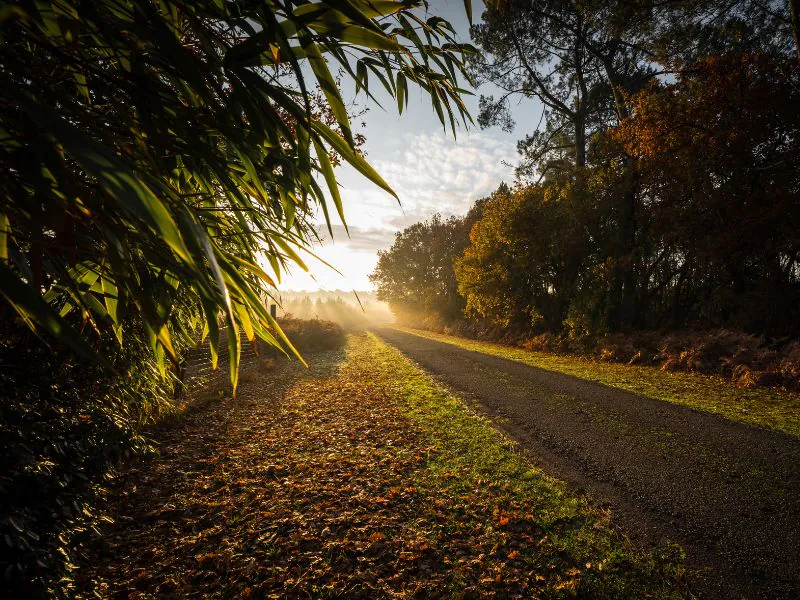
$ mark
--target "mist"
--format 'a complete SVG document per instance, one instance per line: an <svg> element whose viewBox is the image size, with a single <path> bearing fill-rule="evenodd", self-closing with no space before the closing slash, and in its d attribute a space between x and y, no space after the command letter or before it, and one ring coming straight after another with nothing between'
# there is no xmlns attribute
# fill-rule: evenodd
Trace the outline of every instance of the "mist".
<svg viewBox="0 0 800 600"><path fill-rule="evenodd" d="M386 303L378 300L373 291L358 292L335 290L332 291L316 291L286 292L281 294L278 310L278 317L305 319L319 319L335 322L348 331L354 331L389 325L395 320Z"/></svg>

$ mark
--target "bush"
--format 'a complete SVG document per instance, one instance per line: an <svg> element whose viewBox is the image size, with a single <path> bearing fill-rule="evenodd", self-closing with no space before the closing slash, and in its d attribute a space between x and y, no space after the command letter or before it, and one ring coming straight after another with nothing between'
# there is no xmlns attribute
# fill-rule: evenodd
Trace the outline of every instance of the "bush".
<svg viewBox="0 0 800 600"><path fill-rule="evenodd" d="M162 380L149 345L131 338L122 350L112 337L101 338L95 346L108 357L114 369L89 365L64 349L51 349L14 318L2 318L0 336L0 456L3 468L0 478L0 568L4 590L11 597L38 597L69 594L72 549L79 546L95 520L90 508L115 466L134 455L148 451L148 445L138 431L173 410L174 375Z"/></svg>
<svg viewBox="0 0 800 600"><path fill-rule="evenodd" d="M741 387L779 386L791 390L800 391L800 341L789 339L775 339L725 329L669 332L651 331L579 336L566 333L544 333L533 335L528 332L497 326L486 320L473 319L446 323L439 319L429 319L417 326L441 333L498 342L522 347L531 351L579 355L606 361L653 366L663 370L696 372L724 377Z"/></svg>
<svg viewBox="0 0 800 600"><path fill-rule="evenodd" d="M279 320L280 327L301 354L337 349L344 345L346 338L344 330L341 326L335 323L318 319L305 320L288 317Z"/></svg>
<svg viewBox="0 0 800 600"><path fill-rule="evenodd" d="M586 355L608 361L655 366L663 370L696 372L724 377L743 387L783 386L788 389L800 390L800 342L787 340L772 340L761 336L721 329L705 331L686 331L669 333L653 332L641 332L594 337L584 336L579 338L545 334L528 338L521 345L529 350Z"/></svg>

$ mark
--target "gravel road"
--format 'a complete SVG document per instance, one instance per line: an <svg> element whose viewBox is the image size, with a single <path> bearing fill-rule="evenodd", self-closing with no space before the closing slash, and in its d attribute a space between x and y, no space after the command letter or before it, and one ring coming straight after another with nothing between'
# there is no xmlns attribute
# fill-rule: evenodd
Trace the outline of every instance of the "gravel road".
<svg viewBox="0 0 800 600"><path fill-rule="evenodd" d="M701 598L800 598L800 438L730 421L723 418L591 382L390 329L382 329L378 334L434 375L475 402L528 451L538 465L551 474L566 481L573 492L587 495L596 505L611 508L624 534L647 547L657 547L669 540L680 543L686 552L692 588Z"/></svg>

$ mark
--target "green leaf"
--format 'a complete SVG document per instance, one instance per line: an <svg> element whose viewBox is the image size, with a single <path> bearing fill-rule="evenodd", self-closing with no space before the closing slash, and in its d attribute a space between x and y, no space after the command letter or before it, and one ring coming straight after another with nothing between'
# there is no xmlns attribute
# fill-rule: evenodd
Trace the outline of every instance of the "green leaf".
<svg viewBox="0 0 800 600"><path fill-rule="evenodd" d="M404 99L407 104L407 98L408 90L407 85L406 78L402 71L398 71L397 76L397 83L396 87L397 91L397 98L398 110L400 114L402 114L404 105Z"/></svg>
<svg viewBox="0 0 800 600"><path fill-rule="evenodd" d="M26 112L48 130L64 148L81 166L85 171L98 179L107 194L121 212L130 212L154 228L178 256L191 266L194 262L168 209L146 184L135 174L131 168L115 156L106 148L95 142L74 126L31 98L23 107Z"/></svg>
<svg viewBox="0 0 800 600"><path fill-rule="evenodd" d="M209 343L209 348L211 356L211 365L213 370L218 369L219 347L219 336L218 307L214 302L204 297L201 301L205 315L205 325L203 337L208 337Z"/></svg>
<svg viewBox="0 0 800 600"><path fill-rule="evenodd" d="M471 0L464 0L465 9L469 24L470 24L471 27L473 23L473 17L472 4Z"/></svg>
<svg viewBox="0 0 800 600"><path fill-rule="evenodd" d="M375 170L369 164L365 159L356 152L335 132L322 122L318 121L313 121L312 126L313 130L320 135L349 163L368 179L389 193L399 201L399 197Z"/></svg>
<svg viewBox="0 0 800 600"><path fill-rule="evenodd" d="M341 40L352 44L377 50L384 50L394 52L403 52L404 48L392 37L380 34L359 26L354 25L345 28L340 32L338 36Z"/></svg>
<svg viewBox="0 0 800 600"><path fill-rule="evenodd" d="M306 264L302 259L286 240L277 235L272 238L275 243L288 255L290 259L306 272L309 270Z"/></svg>
<svg viewBox="0 0 800 600"><path fill-rule="evenodd" d="M326 150L322 144L316 139L314 139L314 145L320 166L322 172L333 200L341 221L349 235L349 232L344 213L342 199L339 190L339 186L336 178Z"/></svg>
<svg viewBox="0 0 800 600"><path fill-rule="evenodd" d="M368 92L368 78L367 67L362 61L358 61L356 67L357 72L356 83L356 93L358 93L362 88Z"/></svg>
<svg viewBox="0 0 800 600"><path fill-rule="evenodd" d="M239 267L246 270L255 275L272 287L276 287L274 280L258 265L230 253L227 257L230 261L234 263Z"/></svg>
<svg viewBox="0 0 800 600"><path fill-rule="evenodd" d="M0 260L7 261L8 259L8 241L10 237L10 222L8 217L5 213L0 213Z"/></svg>
<svg viewBox="0 0 800 600"><path fill-rule="evenodd" d="M232 392L234 397L236 396L238 385L239 371L239 367L241 355L241 342L237 325L232 315L227 321L228 329L228 335L229 369L230 379L232 387Z"/></svg>
<svg viewBox="0 0 800 600"><path fill-rule="evenodd" d="M308 56L309 63L326 98L336 119L344 134L345 138L350 145L354 146L349 119L346 108L335 81L332 76L328 68L327 63L319 51L318 47L307 37L301 38L301 43Z"/></svg>
<svg viewBox="0 0 800 600"><path fill-rule="evenodd" d="M236 303L235 308L240 322L248 340L252 342L255 338L255 334L251 318L245 305L240 303Z"/></svg>
<svg viewBox="0 0 800 600"><path fill-rule="evenodd" d="M387 16L408 8L408 2L397 2L390 0L345 0L346 3L352 6L367 17L372 18Z"/></svg>
<svg viewBox="0 0 800 600"><path fill-rule="evenodd" d="M174 363L178 362L177 354L173 345L171 335L166 325L164 325L158 330L157 337L158 341Z"/></svg>
<svg viewBox="0 0 800 600"><path fill-rule="evenodd" d="M272 55L272 51L268 51L270 43L274 41L275 37L273 32L265 29L230 47L225 54L224 59L224 64L229 67L238 66L245 66L251 64L256 58L267 54Z"/></svg>
<svg viewBox="0 0 800 600"><path fill-rule="evenodd" d="M0 262L0 292L30 328L34 333L36 324L50 334L61 344L94 363L106 366L110 366L108 362L94 351L84 340L82 336L76 332L43 300L41 296L28 285L19 279L5 263Z"/></svg>

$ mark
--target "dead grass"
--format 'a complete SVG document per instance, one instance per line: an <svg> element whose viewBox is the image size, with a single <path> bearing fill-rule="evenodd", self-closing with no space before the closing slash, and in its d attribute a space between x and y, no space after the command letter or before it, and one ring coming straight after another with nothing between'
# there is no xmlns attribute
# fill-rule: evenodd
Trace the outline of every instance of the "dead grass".
<svg viewBox="0 0 800 600"><path fill-rule="evenodd" d="M800 342L785 340L769 340L763 337L724 329L702 332L683 332L666 334L646 333L607 336L589 345L589 354L593 354L603 360L654 366L666 371L685 371L721 376L729 379L738 386L746 388L763 387L783 387L789 390L800 391ZM530 349L546 350L547 344L539 344L535 338L525 345ZM568 351L577 349L566 347Z"/></svg>
<svg viewBox="0 0 800 600"><path fill-rule="evenodd" d="M696 331L661 332L655 331L593 336L572 337L560 334L542 334L533 336L485 323L458 323L450 326L439 319L429 319L419 324L419 328L446 335L452 335L516 346L532 351L580 356L624 364L652 366L667 371L684 371L722 377L743 388L771 387L800 392L800 341L787 338L777 339L724 329Z"/></svg>

